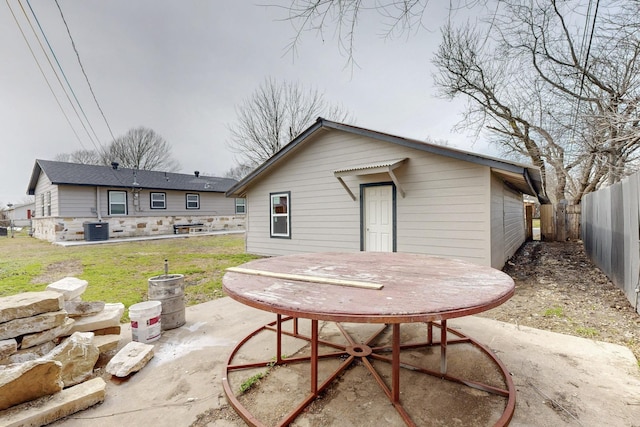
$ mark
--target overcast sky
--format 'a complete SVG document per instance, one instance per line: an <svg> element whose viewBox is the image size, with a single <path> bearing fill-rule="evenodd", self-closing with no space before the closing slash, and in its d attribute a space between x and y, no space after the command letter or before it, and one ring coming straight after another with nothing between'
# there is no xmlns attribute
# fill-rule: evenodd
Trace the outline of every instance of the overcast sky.
<svg viewBox="0 0 640 427"><path fill-rule="evenodd" d="M296 57L286 49L295 33L284 9L260 6L251 1L165 0L58 0L94 92L114 135L118 137L133 127L143 126L154 130L170 143L184 174L196 170L221 176L234 164L234 156L226 146L229 139L228 125L236 120L236 106L251 95L266 77L295 82L323 93L327 101L341 105L351 113L355 125L417 139L448 140L451 146L487 154L494 154L483 143L451 129L460 119L463 101L451 102L437 98L431 75L431 58L439 42L439 25L446 20L446 2L430 2L426 29L411 36L389 40L379 36L383 29L378 15L367 16L358 25L355 58L359 66L350 68L330 32L323 41L310 31L301 38ZM35 159L53 159L57 154L95 148L70 106L23 13L23 6L44 47L48 49L26 0L10 0L0 3L0 134L2 150L0 154L0 206L24 201ZM69 81L102 145L107 145L112 138L86 84L56 4L50 0L30 0L30 4ZM73 126L69 125L19 30L25 33L42 69ZM20 26L14 20L11 11L15 14Z"/></svg>

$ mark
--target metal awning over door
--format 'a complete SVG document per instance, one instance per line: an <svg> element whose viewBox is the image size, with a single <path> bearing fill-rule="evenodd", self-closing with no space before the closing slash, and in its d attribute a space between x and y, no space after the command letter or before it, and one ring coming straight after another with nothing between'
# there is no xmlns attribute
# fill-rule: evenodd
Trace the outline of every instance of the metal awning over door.
<svg viewBox="0 0 640 427"><path fill-rule="evenodd" d="M404 164L408 159L404 158L402 159L397 159L377 162L355 166L334 171L334 175L345 189L353 200L355 201L356 197L352 191L349 188L342 178L348 176L358 176L384 173L388 174L395 185L398 191L403 198L405 197L405 193L399 181L393 171Z"/></svg>

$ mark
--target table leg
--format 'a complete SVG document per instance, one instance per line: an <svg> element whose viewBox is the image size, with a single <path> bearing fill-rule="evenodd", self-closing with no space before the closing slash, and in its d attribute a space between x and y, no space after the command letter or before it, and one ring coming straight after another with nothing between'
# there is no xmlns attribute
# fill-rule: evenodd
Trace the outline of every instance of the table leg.
<svg viewBox="0 0 640 427"><path fill-rule="evenodd" d="M394 323L392 327L393 328L392 337L392 403L398 403L400 399L399 400L400 385L399 387L400 377L400 324Z"/></svg>
<svg viewBox="0 0 640 427"><path fill-rule="evenodd" d="M441 336L440 340L441 354L441 363L440 370L441 374L446 374L447 370L447 354L446 356L447 350L447 321L442 319L441 324Z"/></svg>
<svg viewBox="0 0 640 427"><path fill-rule="evenodd" d="M282 315L277 313L276 332L277 336L276 341L276 364L280 364L282 361Z"/></svg>
<svg viewBox="0 0 640 427"><path fill-rule="evenodd" d="M311 359L310 363L311 367L311 392L313 395L317 395L318 389L318 320L311 320Z"/></svg>

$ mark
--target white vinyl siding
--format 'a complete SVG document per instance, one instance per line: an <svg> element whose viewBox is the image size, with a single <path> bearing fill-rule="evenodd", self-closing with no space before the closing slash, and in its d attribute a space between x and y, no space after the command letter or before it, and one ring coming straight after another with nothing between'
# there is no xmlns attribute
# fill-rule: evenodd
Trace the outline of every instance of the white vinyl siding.
<svg viewBox="0 0 640 427"><path fill-rule="evenodd" d="M524 204L522 195L505 186L504 189L504 202L505 206L504 210L505 214L504 220L505 236L504 234L505 248L505 261L515 254L526 239Z"/></svg>
<svg viewBox="0 0 640 427"><path fill-rule="evenodd" d="M267 176L257 180L246 192L252 210L247 215L247 252L263 255L280 255L302 252L337 251L360 251L360 211L359 184L390 182L389 174L380 174L343 177L345 182L356 196L354 202L335 177L333 171L375 162L406 157L408 162L394 171L407 196L397 195L397 251L422 253L460 258L484 265L491 264L490 239L490 172L488 167L432 154L339 131L334 131L321 134L299 148ZM291 239L269 239L269 194L280 189L289 189L296 208L292 214Z"/></svg>
<svg viewBox="0 0 640 427"><path fill-rule="evenodd" d="M492 176L491 183L492 194L491 197L491 244L492 261L491 266L495 268L502 268L504 264L518 249L526 239L526 234L524 216L524 206L522 195L506 186L498 177Z"/></svg>
<svg viewBox="0 0 640 427"><path fill-rule="evenodd" d="M47 177L43 174L41 174L36 185L35 192L35 199L36 205L35 210L37 217L41 217L58 216L58 195L57 186L53 185Z"/></svg>

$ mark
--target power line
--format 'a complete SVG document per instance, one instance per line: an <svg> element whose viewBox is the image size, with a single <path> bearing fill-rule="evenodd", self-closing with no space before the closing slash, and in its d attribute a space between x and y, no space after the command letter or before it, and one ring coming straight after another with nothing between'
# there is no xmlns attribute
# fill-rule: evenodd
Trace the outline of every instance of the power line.
<svg viewBox="0 0 640 427"><path fill-rule="evenodd" d="M83 115L85 120L90 128L97 142L101 146L100 140L95 131L73 89L58 59L34 11L31 5L29 0L26 1L32 14L49 49L64 78L65 81Z"/></svg>
<svg viewBox="0 0 640 427"><path fill-rule="evenodd" d="M81 118L74 104L71 100L64 86L61 81L59 76L55 69L40 40L20 0L17 1L31 29L53 72L57 80L72 108L90 140L95 148L99 150L99 147L93 139L87 128Z"/></svg>
<svg viewBox="0 0 640 427"><path fill-rule="evenodd" d="M55 0L56 6L57 6L65 26L73 48L77 58L79 64L88 86L90 90L94 100L101 114L113 140L116 139L101 107L94 92L84 68L78 51L63 13L59 5L58 0Z"/></svg>
<svg viewBox="0 0 640 427"><path fill-rule="evenodd" d="M52 94L56 101L56 102L70 127L77 139L81 146L86 150L86 148L83 143L63 108L57 95L53 89L40 64L26 36L23 31L17 18L10 4L9 5L9 0L5 0L5 1L20 32L28 47L31 54L34 59L39 70Z"/></svg>

